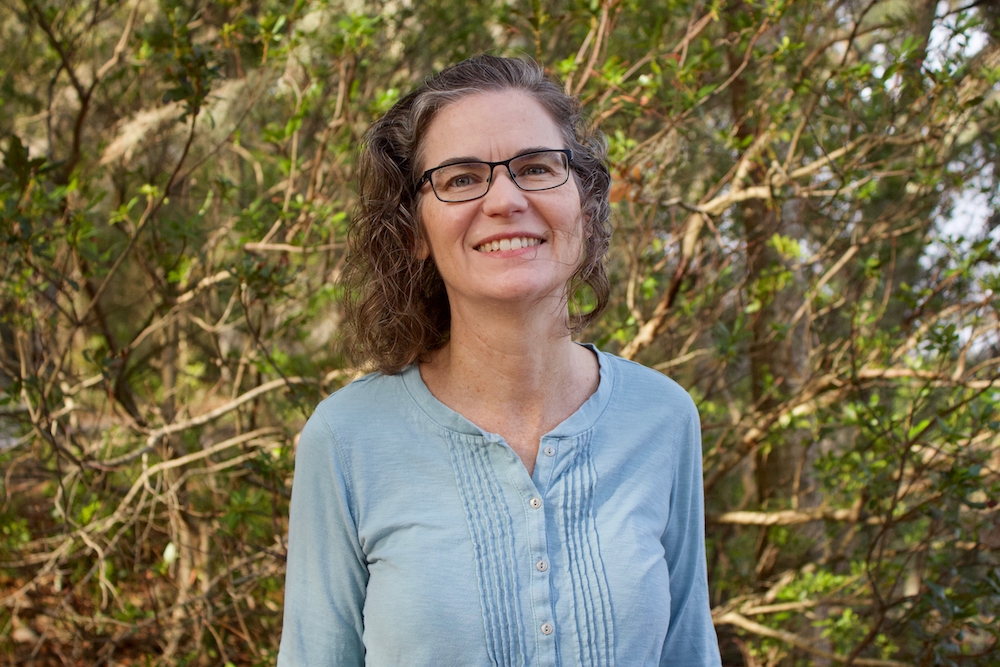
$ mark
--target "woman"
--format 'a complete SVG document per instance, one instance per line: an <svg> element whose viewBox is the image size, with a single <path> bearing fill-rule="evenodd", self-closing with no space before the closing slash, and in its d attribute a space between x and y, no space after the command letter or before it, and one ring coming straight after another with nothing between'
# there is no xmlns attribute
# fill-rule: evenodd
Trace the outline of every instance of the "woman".
<svg viewBox="0 0 1000 667"><path fill-rule="evenodd" d="M579 106L529 62L481 55L445 70L403 99L369 129L360 158L360 210L352 230L350 282L356 296L349 313L363 354L381 371L357 380L321 403L300 437L296 458L280 667L556 665L570 666L719 665L719 653L709 611L704 550L699 421L693 403L680 387L656 372L571 341L571 332L599 314L609 295L602 261L608 245L609 183L603 139L583 127ZM598 307L585 315L570 315L569 296L587 284Z"/></svg>

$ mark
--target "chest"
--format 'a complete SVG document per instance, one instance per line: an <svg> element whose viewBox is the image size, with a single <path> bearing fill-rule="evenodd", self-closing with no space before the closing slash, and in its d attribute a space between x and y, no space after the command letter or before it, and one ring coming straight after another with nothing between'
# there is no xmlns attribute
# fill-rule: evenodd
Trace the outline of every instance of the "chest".
<svg viewBox="0 0 1000 667"><path fill-rule="evenodd" d="M520 461L525 468L528 475L532 477L539 452L539 442L544 432L540 429L526 429L522 430L510 430L506 433L500 433L507 444L518 457Z"/></svg>
<svg viewBox="0 0 1000 667"><path fill-rule="evenodd" d="M428 650L427 664L470 664L468 655L487 656L486 665L614 665L619 643L661 643L669 623L669 575L660 538L669 515L669 488L624 476L595 460L592 435L566 439L540 437L534 444L538 462L530 476L519 453L505 441L454 435L445 442L437 466L426 463L413 470L427 481L409 488L378 488L378 501L360 511L358 529L370 574L364 612L366 646L373 664L425 664L412 652Z"/></svg>

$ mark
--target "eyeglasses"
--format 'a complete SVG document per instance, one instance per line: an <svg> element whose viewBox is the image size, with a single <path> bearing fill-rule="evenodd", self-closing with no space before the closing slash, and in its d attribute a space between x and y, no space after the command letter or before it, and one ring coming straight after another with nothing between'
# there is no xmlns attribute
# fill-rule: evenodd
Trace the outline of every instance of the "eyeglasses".
<svg viewBox="0 0 1000 667"><path fill-rule="evenodd" d="M473 161L442 165L425 171L417 185L417 190L429 181L435 195L441 202L452 203L471 201L485 196L491 186L495 167L504 166L517 187L524 191L540 191L558 187L566 183L569 177L569 166L572 160L572 151L568 149L553 149L527 153L499 162Z"/></svg>

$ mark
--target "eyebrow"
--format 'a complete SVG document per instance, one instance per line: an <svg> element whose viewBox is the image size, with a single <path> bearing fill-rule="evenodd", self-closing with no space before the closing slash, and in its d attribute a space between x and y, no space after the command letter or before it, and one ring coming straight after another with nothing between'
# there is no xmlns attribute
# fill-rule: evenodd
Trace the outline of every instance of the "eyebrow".
<svg viewBox="0 0 1000 667"><path fill-rule="evenodd" d="M431 169L456 164L472 162L489 162L478 157L472 156L460 156L446 159ZM535 147L528 147L519 151L509 159L513 159L526 154L543 151L556 150L562 150L544 146L539 146Z"/></svg>

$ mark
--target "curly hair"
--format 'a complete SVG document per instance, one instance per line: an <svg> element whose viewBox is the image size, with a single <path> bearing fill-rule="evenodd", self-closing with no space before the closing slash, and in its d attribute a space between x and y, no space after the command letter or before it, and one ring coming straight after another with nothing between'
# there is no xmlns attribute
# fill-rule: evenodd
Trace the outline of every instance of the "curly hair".
<svg viewBox="0 0 1000 667"><path fill-rule="evenodd" d="M444 284L432 259L420 260L416 251L423 234L419 213L418 174L420 142L433 118L444 107L472 94L512 90L528 93L550 114L573 153L572 168L580 193L586 240L583 259L568 285L570 295L583 285L591 289L594 307L587 312L571 314L569 325L574 334L598 317L608 303L610 289L604 263L610 240L609 172L606 164L607 146L603 133L587 128L580 103L546 78L542 69L535 61L479 55L450 67L425 80L421 86L404 97L368 129L363 140L358 162L359 208L351 222L343 283L347 288L345 311L347 323L353 332L354 353L361 364L370 364L383 373L393 374L444 345L450 332L450 308Z"/></svg>

